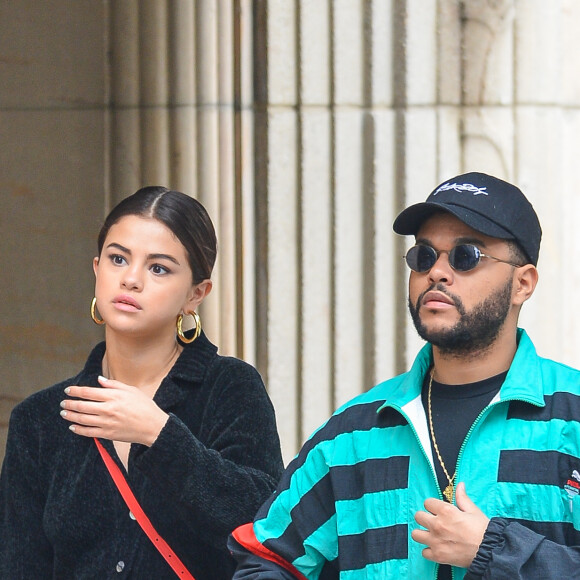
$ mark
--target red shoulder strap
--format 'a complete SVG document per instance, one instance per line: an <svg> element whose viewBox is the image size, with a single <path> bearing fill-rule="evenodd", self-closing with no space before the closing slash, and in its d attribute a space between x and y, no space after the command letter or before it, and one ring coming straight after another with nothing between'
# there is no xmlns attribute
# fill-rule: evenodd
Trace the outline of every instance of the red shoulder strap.
<svg viewBox="0 0 580 580"><path fill-rule="evenodd" d="M122 472L106 450L98 440L94 438L95 443L104 462L109 472L124 500L133 515L145 533L179 578L190 580L195 580L194 578L163 538L158 534L137 500L129 486Z"/></svg>

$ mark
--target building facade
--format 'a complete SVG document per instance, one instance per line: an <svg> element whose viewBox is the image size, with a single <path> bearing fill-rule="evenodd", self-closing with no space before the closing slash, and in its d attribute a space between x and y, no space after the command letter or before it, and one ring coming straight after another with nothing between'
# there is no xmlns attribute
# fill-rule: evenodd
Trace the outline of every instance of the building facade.
<svg viewBox="0 0 580 580"><path fill-rule="evenodd" d="M392 218L408 203L422 200L439 181L464 171L486 171L518 184L536 207L544 230L539 287L521 317L542 354L580 367L579 313L573 306L580 272L572 263L580 237L575 221L580 203L580 78L576 37L580 19L580 3L572 0L127 0L16 0L0 4L0 223L2 231L0 325L0 457L11 407L26 395L76 373L93 343L103 336L88 315L93 292L92 258L101 221L111 205L144 185L160 184L189 193L204 202L216 224L219 246L214 291L201 313L205 330L223 353L242 357L259 367L274 402L286 460L290 459L305 438L342 402L405 368L421 344L409 322L406 306L405 241L392 234Z"/></svg>

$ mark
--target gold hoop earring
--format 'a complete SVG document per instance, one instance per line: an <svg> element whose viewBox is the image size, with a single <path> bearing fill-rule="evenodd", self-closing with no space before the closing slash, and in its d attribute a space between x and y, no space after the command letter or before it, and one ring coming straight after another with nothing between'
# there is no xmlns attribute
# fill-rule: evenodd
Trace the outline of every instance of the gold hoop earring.
<svg viewBox="0 0 580 580"><path fill-rule="evenodd" d="M180 314L177 319L177 335L180 340L185 344L189 344L193 342L198 338L201 333L202 327L201 320L198 314L194 311L190 314L193 316L195 324L193 336L191 338L187 338L184 333L182 327L184 314Z"/></svg>
<svg viewBox="0 0 580 580"><path fill-rule="evenodd" d="M98 325L102 325L106 322L101 318L98 317L96 311L96 298L95 296L92 300L90 310L92 320Z"/></svg>

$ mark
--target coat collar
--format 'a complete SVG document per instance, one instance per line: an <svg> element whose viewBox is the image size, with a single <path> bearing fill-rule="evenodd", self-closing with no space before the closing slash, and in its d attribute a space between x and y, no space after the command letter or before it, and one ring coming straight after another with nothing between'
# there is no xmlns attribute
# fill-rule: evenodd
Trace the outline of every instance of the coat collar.
<svg viewBox="0 0 580 580"><path fill-rule="evenodd" d="M517 328L517 350L505 380L500 390L499 397L500 401L521 400L539 406L545 406L544 390L540 365L540 359L531 340L524 329ZM388 396L384 403L378 410L379 412L387 406L402 407L420 395L425 375L426 375L433 363L432 348L431 344L426 344L419 352L408 372L400 376L400 380L389 389Z"/></svg>

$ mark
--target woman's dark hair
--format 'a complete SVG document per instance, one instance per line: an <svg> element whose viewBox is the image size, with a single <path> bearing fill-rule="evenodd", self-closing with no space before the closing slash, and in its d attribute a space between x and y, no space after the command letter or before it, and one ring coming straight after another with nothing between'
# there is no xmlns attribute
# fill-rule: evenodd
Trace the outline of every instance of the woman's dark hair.
<svg viewBox="0 0 580 580"><path fill-rule="evenodd" d="M193 274L193 280L195 284L210 278L217 254L217 242L214 228L211 219L202 204L195 199L183 193L158 186L149 186L140 189L132 195L124 199L113 208L105 220L98 237L98 255L101 255L104 243L110 229L114 225L122 218L131 215L158 220L171 230L187 250L189 264Z"/></svg>

